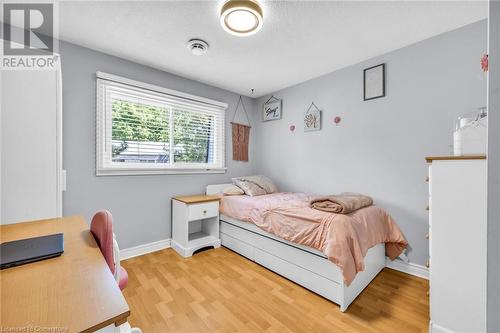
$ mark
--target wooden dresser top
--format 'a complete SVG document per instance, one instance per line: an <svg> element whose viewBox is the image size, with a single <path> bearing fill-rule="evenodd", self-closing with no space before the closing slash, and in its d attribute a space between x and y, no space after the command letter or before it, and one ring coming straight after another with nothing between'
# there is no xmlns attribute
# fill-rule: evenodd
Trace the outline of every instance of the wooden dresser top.
<svg viewBox="0 0 500 333"><path fill-rule="evenodd" d="M486 155L460 155L456 156L452 155L447 155L449 156L433 156L427 157L425 158L428 163L431 163L432 161L439 160L482 160L486 159Z"/></svg>

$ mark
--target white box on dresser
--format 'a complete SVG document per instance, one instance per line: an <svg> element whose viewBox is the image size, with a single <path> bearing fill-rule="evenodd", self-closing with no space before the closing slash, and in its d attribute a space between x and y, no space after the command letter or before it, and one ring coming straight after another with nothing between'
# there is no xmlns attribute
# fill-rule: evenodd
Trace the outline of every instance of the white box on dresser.
<svg viewBox="0 0 500 333"><path fill-rule="evenodd" d="M453 157L437 157L427 158L429 164L429 205L430 265L429 270L430 292L430 333L451 332L486 332L486 280L487 194L487 164L484 156L455 156Z"/></svg>
<svg viewBox="0 0 500 333"><path fill-rule="evenodd" d="M207 247L219 248L221 243L219 235L219 198L215 196L199 195L192 196L180 196L172 198L172 248L183 257L190 257L197 250Z"/></svg>

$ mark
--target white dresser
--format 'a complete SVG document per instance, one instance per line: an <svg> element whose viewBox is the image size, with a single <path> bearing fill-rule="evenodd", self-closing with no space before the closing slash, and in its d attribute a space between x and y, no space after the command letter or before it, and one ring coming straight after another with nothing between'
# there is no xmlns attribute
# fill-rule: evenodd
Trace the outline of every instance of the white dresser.
<svg viewBox="0 0 500 333"><path fill-rule="evenodd" d="M486 278L487 200L487 163L484 156L427 157L429 164L429 217L430 257L429 261L430 291L430 333L450 332L486 332Z"/></svg>

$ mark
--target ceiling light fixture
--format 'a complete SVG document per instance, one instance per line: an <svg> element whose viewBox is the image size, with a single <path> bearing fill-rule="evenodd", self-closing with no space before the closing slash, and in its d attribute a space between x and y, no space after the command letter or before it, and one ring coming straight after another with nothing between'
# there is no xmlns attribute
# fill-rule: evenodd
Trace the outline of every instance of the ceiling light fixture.
<svg viewBox="0 0 500 333"><path fill-rule="evenodd" d="M208 43L202 40L198 39L192 39L188 41L187 47L191 52L194 55L201 56L199 55L204 55L207 51L209 47Z"/></svg>
<svg viewBox="0 0 500 333"><path fill-rule="evenodd" d="M228 32L234 35L241 36L246 36L254 34L261 29L263 22L263 12L261 7L257 1L249 0L227 0L221 8L220 17L220 22L223 28Z"/></svg>

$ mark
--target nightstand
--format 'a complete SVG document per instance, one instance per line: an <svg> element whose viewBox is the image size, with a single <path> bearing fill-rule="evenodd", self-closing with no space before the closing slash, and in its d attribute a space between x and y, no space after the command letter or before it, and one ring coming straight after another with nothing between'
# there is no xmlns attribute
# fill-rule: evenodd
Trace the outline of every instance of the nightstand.
<svg viewBox="0 0 500 333"><path fill-rule="evenodd" d="M212 247L216 248L220 247L221 242L219 236L219 197L203 195L194 195L192 196L180 196L172 198L172 248L183 257L190 257L197 250L207 247Z"/></svg>

